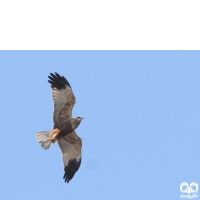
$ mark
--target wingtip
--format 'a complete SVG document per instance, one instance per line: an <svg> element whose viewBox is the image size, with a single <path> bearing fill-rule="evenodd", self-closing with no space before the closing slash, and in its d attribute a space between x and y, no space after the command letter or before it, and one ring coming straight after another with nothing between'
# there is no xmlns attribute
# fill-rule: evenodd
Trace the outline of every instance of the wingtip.
<svg viewBox="0 0 200 200"><path fill-rule="evenodd" d="M62 77L56 72L53 73L55 74L51 73L50 72L50 76L48 76L49 80L48 81L51 85L52 88L54 88L54 87L58 89L59 90L65 89L67 85L68 86L71 88L70 84L69 83L63 75Z"/></svg>
<svg viewBox="0 0 200 200"><path fill-rule="evenodd" d="M78 161L75 159L71 160L70 160L67 166L65 166L65 170L64 168L65 173L63 177L64 181L68 183L69 183L69 181L73 178L75 174L78 170L81 164L81 159Z"/></svg>

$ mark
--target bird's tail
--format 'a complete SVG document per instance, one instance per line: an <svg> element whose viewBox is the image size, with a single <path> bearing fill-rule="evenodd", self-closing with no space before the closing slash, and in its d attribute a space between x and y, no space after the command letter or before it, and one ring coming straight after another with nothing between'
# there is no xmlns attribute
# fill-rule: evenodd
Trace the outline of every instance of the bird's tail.
<svg viewBox="0 0 200 200"><path fill-rule="evenodd" d="M54 142L53 142L49 139L50 133L51 135L52 130L50 130L48 131L37 132L35 135L35 136L37 140L41 146L42 147L45 149L49 149Z"/></svg>

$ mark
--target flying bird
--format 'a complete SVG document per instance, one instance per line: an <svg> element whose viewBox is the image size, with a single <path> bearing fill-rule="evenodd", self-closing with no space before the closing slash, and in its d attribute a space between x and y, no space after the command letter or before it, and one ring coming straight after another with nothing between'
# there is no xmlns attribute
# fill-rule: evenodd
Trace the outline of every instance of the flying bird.
<svg viewBox="0 0 200 200"><path fill-rule="evenodd" d="M77 116L79 117L72 118L72 110L76 100L71 87L69 83L64 76L60 76L56 71L55 74L51 73L50 74L48 82L51 84L53 101L54 101L54 107L53 118L54 126L53 130L39 132L35 134L35 136L40 145L45 149L48 149L57 141L58 144L62 153L63 160L64 166L64 170L65 172L63 178L67 184L71 180L80 167L81 161L81 155L82 141L80 137L76 134L75 130L79 125L84 117Z"/></svg>

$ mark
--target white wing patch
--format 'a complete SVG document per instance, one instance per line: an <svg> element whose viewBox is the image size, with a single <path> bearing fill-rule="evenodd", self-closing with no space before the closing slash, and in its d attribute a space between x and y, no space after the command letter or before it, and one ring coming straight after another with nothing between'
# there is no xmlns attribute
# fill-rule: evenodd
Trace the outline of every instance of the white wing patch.
<svg viewBox="0 0 200 200"><path fill-rule="evenodd" d="M55 88L52 88L52 95L54 103L54 111L53 115L54 127L55 128L60 124L65 123L67 119L72 117L72 109L75 103L75 98L71 89L69 86L66 86L66 89L62 90L59 90Z"/></svg>
<svg viewBox="0 0 200 200"><path fill-rule="evenodd" d="M79 161L81 157L81 150L82 142L80 138L76 135L77 137L78 138L73 137L76 134L76 133L75 132L71 133L71 134L61 138L57 141L61 151L63 155L63 161L65 166L67 166L70 159L77 159L75 160ZM75 139L71 139L72 137Z"/></svg>

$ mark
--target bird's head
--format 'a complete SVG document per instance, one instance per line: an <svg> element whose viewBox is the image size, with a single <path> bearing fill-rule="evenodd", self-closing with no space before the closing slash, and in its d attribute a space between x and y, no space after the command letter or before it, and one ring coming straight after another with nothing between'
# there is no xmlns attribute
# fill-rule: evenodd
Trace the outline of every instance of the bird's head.
<svg viewBox="0 0 200 200"><path fill-rule="evenodd" d="M75 122L77 126L78 128L78 126L82 120L83 119L85 118L79 116L74 118L75 120Z"/></svg>

